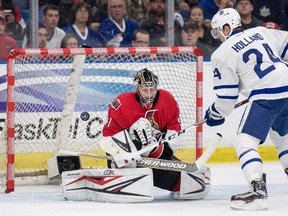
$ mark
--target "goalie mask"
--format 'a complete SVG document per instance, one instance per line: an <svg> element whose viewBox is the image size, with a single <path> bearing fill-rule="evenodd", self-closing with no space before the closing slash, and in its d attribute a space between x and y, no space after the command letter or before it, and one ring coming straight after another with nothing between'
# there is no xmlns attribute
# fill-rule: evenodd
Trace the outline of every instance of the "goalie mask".
<svg viewBox="0 0 288 216"><path fill-rule="evenodd" d="M239 14L236 9L230 8L226 8L219 11L213 16L211 24L212 28L211 32L212 36L216 39L220 39L219 37L220 33L225 39L226 40L232 33L234 29L241 26L241 18ZM229 25L231 29L230 33L226 36L223 33L223 28L225 25Z"/></svg>
<svg viewBox="0 0 288 216"><path fill-rule="evenodd" d="M151 108L153 106L153 102L155 98L157 93L158 83L158 76L157 76L151 71L146 68L144 68L136 73L136 75L134 79L135 92L136 92L140 99L141 104L147 108Z"/></svg>

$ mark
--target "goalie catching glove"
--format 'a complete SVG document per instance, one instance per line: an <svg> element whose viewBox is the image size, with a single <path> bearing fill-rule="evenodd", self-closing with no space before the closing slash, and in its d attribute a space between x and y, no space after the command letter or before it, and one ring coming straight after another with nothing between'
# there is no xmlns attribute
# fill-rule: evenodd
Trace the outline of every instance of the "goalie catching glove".
<svg viewBox="0 0 288 216"><path fill-rule="evenodd" d="M146 146L152 142L154 141L154 137L152 135L152 128L150 122L145 118L139 118L129 129L129 133L132 140L136 146L137 150L143 149L142 148L142 146Z"/></svg>
<svg viewBox="0 0 288 216"><path fill-rule="evenodd" d="M133 124L128 131L124 130L110 137L103 137L100 143L100 148L107 153L112 156L115 163L117 167L136 167L136 160L140 160L141 156L155 158L168 159L172 159L173 154L175 147L174 147L176 139L170 140L172 141L157 144L161 137L161 132L153 128L148 120L144 118L141 118ZM169 129L166 135L170 135L176 133Z"/></svg>
<svg viewBox="0 0 288 216"><path fill-rule="evenodd" d="M205 117L207 125L211 126L211 127L220 125L224 123L225 122L225 118L218 112L215 106L215 103L213 103L207 110L205 114Z"/></svg>
<svg viewBox="0 0 288 216"><path fill-rule="evenodd" d="M140 118L130 127L129 132L130 136L138 151L142 149L143 150L148 150L141 154L141 156L154 158L169 159L172 157L175 149L174 145L177 143L176 139L172 140L168 142L160 143L157 147L150 149L152 148L146 148L151 144L159 142L162 137L160 136L162 136L161 132L152 127L148 119L144 118ZM166 134L168 136L173 134L177 132L176 131L168 130Z"/></svg>

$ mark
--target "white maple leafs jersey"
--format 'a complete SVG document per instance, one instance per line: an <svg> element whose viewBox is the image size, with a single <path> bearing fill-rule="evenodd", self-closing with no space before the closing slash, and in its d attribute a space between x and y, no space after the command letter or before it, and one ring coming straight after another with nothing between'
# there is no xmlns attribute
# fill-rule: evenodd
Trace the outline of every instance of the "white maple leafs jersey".
<svg viewBox="0 0 288 216"><path fill-rule="evenodd" d="M269 100L284 98L288 98L288 64L284 61L288 59L288 32L261 27L257 27L243 31L236 31L225 41L221 45L211 56L211 63L214 76L213 80L214 84L214 90L216 94L215 106L221 115L226 116L232 112L240 92L251 101L260 99Z"/></svg>

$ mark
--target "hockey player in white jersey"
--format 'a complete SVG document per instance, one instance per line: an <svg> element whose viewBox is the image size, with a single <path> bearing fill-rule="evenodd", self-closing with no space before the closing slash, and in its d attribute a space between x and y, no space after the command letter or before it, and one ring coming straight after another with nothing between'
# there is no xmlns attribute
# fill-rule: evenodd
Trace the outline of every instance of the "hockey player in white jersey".
<svg viewBox="0 0 288 216"><path fill-rule="evenodd" d="M220 47L212 54L211 59L212 68L214 75L213 81L216 94L215 102L206 110L205 118L208 126L216 126L224 123L225 119L232 111L240 93L248 98L249 102L241 120L234 145L243 171L251 190L245 193L235 195L231 197L231 208L235 209L254 210L263 210L268 209L267 200L268 196L266 188L266 176L263 172L263 166L261 158L257 150L257 146L265 141L268 134L275 145L277 149L278 156L286 174L288 175L288 64L284 61L288 59L287 51L288 47L288 32L260 27L249 29L245 31L241 31L241 20L237 10L230 8L219 10L212 20L212 27L211 34L222 41Z"/></svg>

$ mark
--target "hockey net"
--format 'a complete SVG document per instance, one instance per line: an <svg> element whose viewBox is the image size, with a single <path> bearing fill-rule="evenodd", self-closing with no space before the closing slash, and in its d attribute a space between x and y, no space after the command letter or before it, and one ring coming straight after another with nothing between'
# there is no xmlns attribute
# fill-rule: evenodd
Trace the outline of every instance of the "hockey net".
<svg viewBox="0 0 288 216"><path fill-rule="evenodd" d="M7 64L7 105L6 126L1 133L0 156L0 176L2 185L7 192L14 191L14 186L18 184L17 179L21 179L47 176L47 162L60 148L72 151L102 154L98 145L101 138L101 132L110 103L119 94L130 91L134 91L133 80L136 71L147 68L159 76L159 87L170 91L176 99L180 108L182 124L183 129L202 119L202 78L203 58L200 50L195 47L159 47L157 48L108 48L50 49L22 49L11 51ZM198 126L193 132L182 135L176 155L185 162L192 162L202 154L202 127ZM83 168L97 167L102 168L107 166L106 161L102 159L81 158L81 164ZM88 119L82 116L85 112L89 113Z"/></svg>

